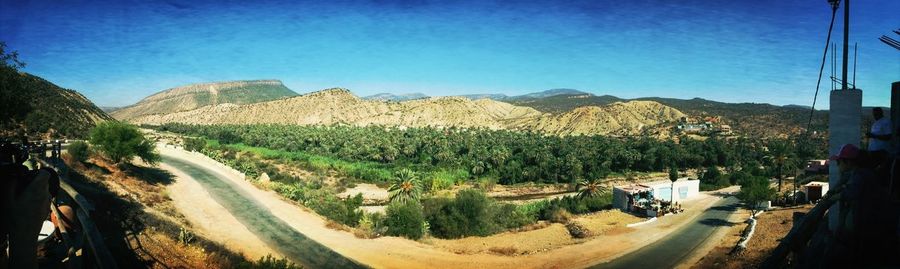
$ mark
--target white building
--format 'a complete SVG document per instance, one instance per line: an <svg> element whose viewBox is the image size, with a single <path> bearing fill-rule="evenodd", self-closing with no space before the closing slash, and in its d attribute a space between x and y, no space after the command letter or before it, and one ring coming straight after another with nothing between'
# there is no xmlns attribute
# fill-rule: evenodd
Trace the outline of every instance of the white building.
<svg viewBox="0 0 900 269"><path fill-rule="evenodd" d="M613 188L613 206L627 212L633 210L635 206L645 199L647 193L651 194L653 199L667 201L673 200L673 189L675 190L674 197L674 201L678 202L691 199L695 197L699 194L699 180L686 178L680 178L675 182L664 180L638 184L633 184L622 186L617 186Z"/></svg>

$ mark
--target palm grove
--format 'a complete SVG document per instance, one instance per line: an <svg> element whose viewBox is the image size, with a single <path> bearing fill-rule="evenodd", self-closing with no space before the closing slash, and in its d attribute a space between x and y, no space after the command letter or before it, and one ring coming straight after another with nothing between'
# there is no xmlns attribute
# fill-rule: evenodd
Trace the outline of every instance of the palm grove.
<svg viewBox="0 0 900 269"><path fill-rule="evenodd" d="M714 137L704 140L682 138L677 141L642 137L570 136L549 136L538 133L480 129L396 128L385 127L266 125L233 125L211 126L168 124L148 127L169 131L199 138L186 140L186 148L200 151L236 168L254 178L265 171L272 179L271 187L286 197L297 201L334 221L359 228L367 236L386 234L418 238L427 233L444 238L454 238L472 235L486 235L544 220L565 222L569 213L579 214L610 208L611 196L602 186L601 180L612 176L625 177L638 173L668 171L671 175L689 169L699 171L702 189L714 189L763 177L781 179L794 173L804 159L823 156L824 141L798 137L763 139L740 138L724 139ZM361 197L337 198L338 188L317 181L301 180L281 172L264 159L272 160L316 171L331 171L360 182L370 182L390 187L391 202L386 215L360 213ZM521 205L504 204L486 196L483 191L498 183L507 185L526 182L545 184L565 183L578 188L583 194ZM461 191L454 197L442 197L426 194L469 182L478 188Z"/></svg>

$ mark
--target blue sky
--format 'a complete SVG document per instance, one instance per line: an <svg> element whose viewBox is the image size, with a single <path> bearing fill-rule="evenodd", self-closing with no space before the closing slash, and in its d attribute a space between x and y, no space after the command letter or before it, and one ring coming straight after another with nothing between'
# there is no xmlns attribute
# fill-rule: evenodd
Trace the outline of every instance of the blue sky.
<svg viewBox="0 0 900 269"><path fill-rule="evenodd" d="M0 38L28 64L25 70L62 86L78 90L99 105L117 106L130 104L159 90L192 83L250 79L279 79L299 93L344 86L362 96L382 92L446 95L477 93L521 94L554 88L570 88L628 98L650 96L685 98L699 97L729 102L756 102L810 105L831 13L826 0L692 1L551 1L541 2L375 1L367 2L313 1L54 1L0 0ZM890 83L900 80L900 52L876 40L881 34L899 38L890 31L900 27L900 0L853 1L851 42L859 42L857 85L864 90L864 105L888 106ZM827 92L832 85L825 80L817 107L827 107ZM842 22L840 11L832 40L840 43Z"/></svg>

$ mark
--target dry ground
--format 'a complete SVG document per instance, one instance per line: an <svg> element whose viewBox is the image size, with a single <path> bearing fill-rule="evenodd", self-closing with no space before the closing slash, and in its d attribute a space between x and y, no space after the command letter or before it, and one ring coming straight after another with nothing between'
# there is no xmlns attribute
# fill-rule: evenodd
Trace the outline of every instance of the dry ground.
<svg viewBox="0 0 900 269"><path fill-rule="evenodd" d="M519 232L511 231L484 237L476 236L452 240L433 238L423 240L424 243L430 244L454 253L461 254L488 253L504 255L521 255L537 253L559 248L564 246L576 244L607 235L614 235L628 233L635 229L625 227L628 224L643 221L643 219L617 210L608 210L578 217L573 220L588 229L593 237L582 239L576 239L571 237L564 224L541 222Z"/></svg>
<svg viewBox="0 0 900 269"><path fill-rule="evenodd" d="M105 235L107 245L120 268L230 268L246 261L245 257L199 235L189 243L185 244L179 241L179 234L182 228L191 233L196 233L185 220L168 194L167 188L174 180L172 175L161 169L139 165L116 166L101 158L92 158L84 164L76 162L64 155L70 168L68 175L70 184L96 206L93 219L101 232Z"/></svg>
<svg viewBox="0 0 900 269"><path fill-rule="evenodd" d="M778 244L783 237L789 232L793 224L793 212L808 212L813 205L806 205L797 207L780 209L765 212L759 215L755 233L748 243L746 250L735 254L730 254L732 250L739 240L743 230L747 227L747 223L732 226L724 240L692 268L756 268ZM742 210L740 214L745 221L749 216L749 211Z"/></svg>

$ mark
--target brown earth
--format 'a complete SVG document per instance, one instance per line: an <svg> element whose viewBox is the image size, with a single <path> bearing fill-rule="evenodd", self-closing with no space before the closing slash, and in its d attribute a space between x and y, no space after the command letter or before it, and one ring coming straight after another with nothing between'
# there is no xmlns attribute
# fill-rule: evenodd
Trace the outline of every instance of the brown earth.
<svg viewBox="0 0 900 269"><path fill-rule="evenodd" d="M163 170L142 164L132 165L115 165L102 158L94 157L84 164L72 160L65 155L69 169L67 176L70 184L96 207L92 219L103 234L107 245L120 268L231 268L249 260L244 256L208 239L194 228L176 208L183 208L169 197L168 186L173 183L173 175ZM179 242L179 234L183 228L186 233L195 234L194 239L187 243ZM264 256L258 253L254 258Z"/></svg>
<svg viewBox="0 0 900 269"><path fill-rule="evenodd" d="M739 253L730 254L739 241L743 230L748 226L745 222L730 228L726 237L692 268L758 268L759 265L778 244L783 237L787 235L793 224L793 212L808 212L813 205L804 205L797 207L776 209L762 213L757 218L758 222L754 234L747 245L747 249ZM749 211L743 210L739 213L744 221L749 217Z"/></svg>
<svg viewBox="0 0 900 269"><path fill-rule="evenodd" d="M307 94L296 97L265 102L241 105L229 104L216 104L183 111L177 110L127 117L130 122L142 124L161 124L175 122L194 124L256 124L271 123L309 125L347 124L361 126L374 125L404 127L454 127L541 131L545 133L559 135L600 134L639 134L644 129L664 123L675 122L685 115L676 109L651 101L633 101L602 106L582 107L560 115L544 113L531 108L488 99L471 100L463 97L436 97L398 102L391 102L361 99L345 89L335 88Z"/></svg>

